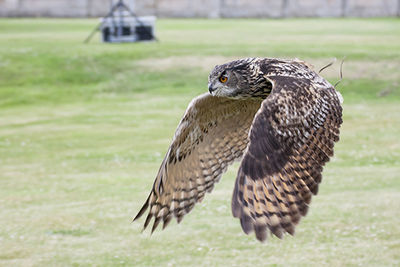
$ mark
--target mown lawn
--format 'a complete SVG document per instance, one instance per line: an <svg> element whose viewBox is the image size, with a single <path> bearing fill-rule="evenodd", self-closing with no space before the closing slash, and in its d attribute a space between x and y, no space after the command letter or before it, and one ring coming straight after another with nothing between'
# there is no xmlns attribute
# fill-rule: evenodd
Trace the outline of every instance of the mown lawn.
<svg viewBox="0 0 400 267"><path fill-rule="evenodd" d="M157 20L157 34L161 42L134 44L102 44L96 39L89 44L82 43L98 20L28 19L0 19L0 265L7 266L319 266L369 265L374 266L400 266L400 19L187 20ZM148 231L141 234L143 220L136 224L130 222L145 200L176 127L189 101L195 96L206 91L207 75L214 65L238 58L251 56L305 59L318 69L330 62L333 57L346 58L343 70L344 78L338 88L344 96L344 122L334 158L326 167L318 196L314 197L309 213L298 226L294 237L287 236L282 240L272 237L264 244L242 232L239 221L231 216L230 203L237 166L232 166L212 193L178 225L174 221L165 231L156 231L151 237ZM333 83L339 79L339 62L322 74Z"/></svg>

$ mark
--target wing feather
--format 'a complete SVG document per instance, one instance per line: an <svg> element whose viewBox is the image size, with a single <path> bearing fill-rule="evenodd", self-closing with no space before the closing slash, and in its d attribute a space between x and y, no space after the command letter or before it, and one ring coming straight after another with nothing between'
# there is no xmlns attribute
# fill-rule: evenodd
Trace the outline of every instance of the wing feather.
<svg viewBox="0 0 400 267"><path fill-rule="evenodd" d="M324 165L333 154L334 143L339 140L339 129L342 122L342 110L339 97L334 88L328 82L314 83L309 79L298 77L268 76L274 85L271 95L264 100L254 120L250 133L250 142L239 169L232 200L232 212L234 216L240 218L241 224L245 233L255 232L257 239L264 241L267 236L267 228L280 239L285 232L293 235L295 226L299 221L301 217L307 214L312 195L317 194L319 184L322 178L322 170Z"/></svg>
<svg viewBox="0 0 400 267"><path fill-rule="evenodd" d="M248 144L248 132L254 117L261 104L261 99L242 100L225 98L212 96L208 93L199 96L191 102L178 126L173 140L160 168L148 198L134 220L139 219L148 209L148 214L144 224L144 229L150 224L151 218L155 218L152 229L153 232L162 220L164 229L174 216L179 223L183 216L191 211L196 203L202 201L206 192L211 192L215 184L233 161L241 157Z"/></svg>

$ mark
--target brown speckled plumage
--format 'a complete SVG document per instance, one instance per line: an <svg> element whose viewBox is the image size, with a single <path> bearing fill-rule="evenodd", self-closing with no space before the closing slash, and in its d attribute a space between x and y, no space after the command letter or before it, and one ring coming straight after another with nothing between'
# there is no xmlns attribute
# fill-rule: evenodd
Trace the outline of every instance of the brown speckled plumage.
<svg viewBox="0 0 400 267"><path fill-rule="evenodd" d="M339 128L342 122L341 96L329 83L310 68L306 63L296 60L283 60L263 58L248 58L216 66L209 76L209 92L193 99L179 125L171 145L161 166L150 194L135 220L149 210L144 226L145 229L154 216L153 231L162 220L164 229L173 216L180 222L184 215L190 211L196 203L202 200L206 192L210 192L227 168L234 160L242 158L236 181L232 199L232 214L239 218L245 234L254 231L258 240L265 241L268 230L281 239L285 232L292 234L301 217L306 215L313 194L317 194L323 166L333 154L334 143L339 140ZM223 84L220 80L221 75L228 78Z"/></svg>

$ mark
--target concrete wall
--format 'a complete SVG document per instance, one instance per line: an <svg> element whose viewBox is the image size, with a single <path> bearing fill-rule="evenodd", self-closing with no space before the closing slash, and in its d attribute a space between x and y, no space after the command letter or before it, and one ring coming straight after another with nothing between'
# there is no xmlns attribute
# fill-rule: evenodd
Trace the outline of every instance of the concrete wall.
<svg viewBox="0 0 400 267"><path fill-rule="evenodd" d="M346 16L353 17L400 16L400 0L135 0L124 0L139 15L155 15L161 17L207 17L211 18L226 17L270 17L274 18L285 17L335 17ZM0 0L0 16L27 16L74 17L95 17L104 16L110 9L110 0Z"/></svg>
<svg viewBox="0 0 400 267"><path fill-rule="evenodd" d="M343 16L343 3L346 1L338 0L321 0L317 1L309 0L290 0L284 11L285 16L292 17L338 17Z"/></svg>
<svg viewBox="0 0 400 267"><path fill-rule="evenodd" d="M400 16L400 0L353 0L349 1L345 4L344 11L345 15L360 17L364 17L387 16Z"/></svg>

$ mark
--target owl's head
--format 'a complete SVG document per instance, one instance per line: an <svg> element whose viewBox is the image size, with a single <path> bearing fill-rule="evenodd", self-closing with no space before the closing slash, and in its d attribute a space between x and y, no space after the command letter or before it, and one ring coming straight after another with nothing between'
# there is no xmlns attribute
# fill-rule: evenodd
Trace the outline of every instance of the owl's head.
<svg viewBox="0 0 400 267"><path fill-rule="evenodd" d="M261 77L256 58L247 58L245 59L237 60L220 65L218 65L210 72L208 83L208 88L211 95L238 98L242 98L255 96L254 93L258 91L262 86L266 86L266 80Z"/></svg>

